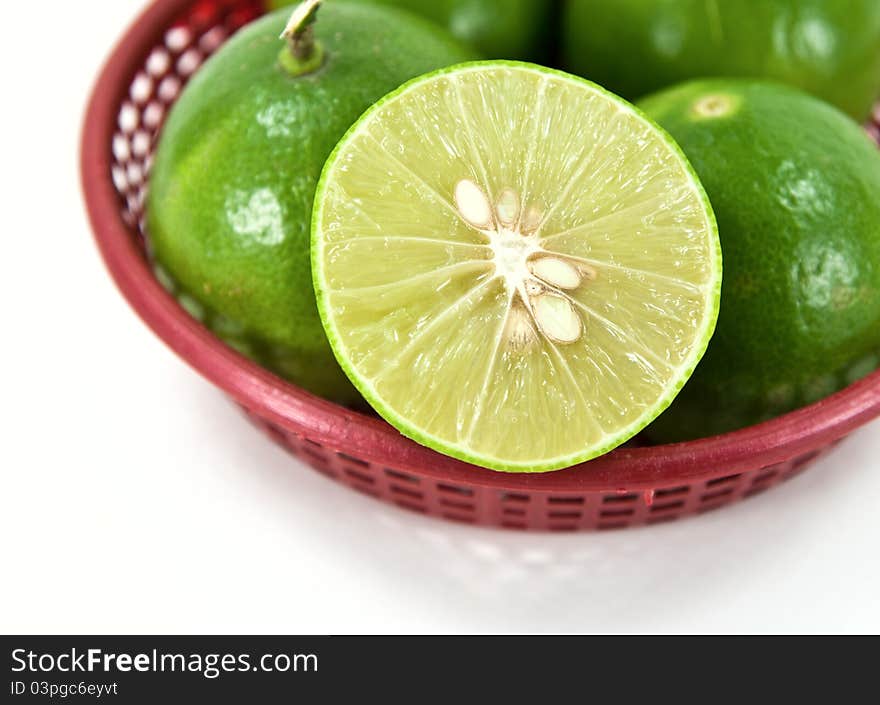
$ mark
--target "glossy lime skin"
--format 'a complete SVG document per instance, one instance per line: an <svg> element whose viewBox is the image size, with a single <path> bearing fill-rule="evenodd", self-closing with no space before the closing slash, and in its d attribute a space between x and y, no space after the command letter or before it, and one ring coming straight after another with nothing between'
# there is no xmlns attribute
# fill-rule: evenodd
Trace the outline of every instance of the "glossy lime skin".
<svg viewBox="0 0 880 705"><path fill-rule="evenodd" d="M361 2L368 2L399 7L429 19L448 29L453 36L469 44L487 58L536 60L546 58L553 20L556 14L556 0L357 0ZM295 5L301 0L269 0L269 6L275 8ZM327 0L327 6L336 0Z"/></svg>
<svg viewBox="0 0 880 705"><path fill-rule="evenodd" d="M684 80L715 76L746 77L773 79L793 84L841 108L859 121L868 116L873 102L880 94L880 3L875 0L569 0L564 18L566 67L632 100Z"/></svg>
<svg viewBox="0 0 880 705"><path fill-rule="evenodd" d="M660 441L677 441L721 433L759 422L825 397L877 368L880 355L880 151L857 124L831 106L787 85L741 80L694 81L645 99L639 105L678 141L701 178L717 216L725 266L718 326L705 356L675 402L649 429L649 436ZM706 111L721 113L707 118Z"/></svg>
<svg viewBox="0 0 880 705"><path fill-rule="evenodd" d="M200 69L174 107L165 126L151 176L147 210L151 253L186 306L232 345L306 389L336 401L349 402L359 398L335 362L320 322L311 283L309 239L312 202L323 164L341 136L369 105L410 78L434 69L473 58L473 52L428 22L392 8L335 2L322 9L315 31L327 54L324 65L312 74L294 77L281 68L277 59L284 45L278 38L290 14L282 10L245 28Z"/></svg>

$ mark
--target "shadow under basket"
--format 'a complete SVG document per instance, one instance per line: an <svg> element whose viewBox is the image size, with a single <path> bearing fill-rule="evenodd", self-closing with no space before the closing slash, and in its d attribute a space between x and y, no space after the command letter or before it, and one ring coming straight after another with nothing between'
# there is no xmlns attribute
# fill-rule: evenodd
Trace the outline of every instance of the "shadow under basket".
<svg viewBox="0 0 880 705"><path fill-rule="evenodd" d="M117 46L102 73L90 101L83 135L81 168L87 206L99 248L116 283L138 314L170 347L241 406L252 421L287 450L322 473L358 491L410 510L463 523L519 529L558 530L610 529L665 522L717 508L764 491L797 474L854 429L880 414L880 371L818 403L763 424L721 436L673 445L621 449L577 467L544 475L512 475L496 473L445 457L406 439L380 419L353 412L313 396L267 372L229 348L188 315L154 279L144 251L143 208L152 155L163 120L189 77L233 32L265 11L260 0L157 0L148 7ZM876 138L880 132L876 123L867 128Z"/></svg>

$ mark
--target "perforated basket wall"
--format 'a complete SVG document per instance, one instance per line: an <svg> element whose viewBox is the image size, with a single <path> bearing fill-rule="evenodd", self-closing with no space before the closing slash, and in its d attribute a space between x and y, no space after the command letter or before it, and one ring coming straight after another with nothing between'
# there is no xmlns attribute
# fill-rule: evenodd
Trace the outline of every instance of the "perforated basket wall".
<svg viewBox="0 0 880 705"><path fill-rule="evenodd" d="M87 205L98 245L119 288L142 318L187 361L232 397L268 436L321 473L360 492L409 510L460 522L509 528L548 530L611 529L670 521L708 511L766 490L804 470L848 432L880 413L880 372L819 403L767 423L724 436L671 446L621 449L579 467L544 475L504 475L477 468L439 455L406 440L384 422L320 400L275 377L229 349L185 313L153 278L144 251L143 212L153 151L167 112L197 68L236 30L265 11L259 0L158 0L152 3L120 42L101 75L90 102L83 135L82 175ZM880 110L868 131L880 138Z"/></svg>

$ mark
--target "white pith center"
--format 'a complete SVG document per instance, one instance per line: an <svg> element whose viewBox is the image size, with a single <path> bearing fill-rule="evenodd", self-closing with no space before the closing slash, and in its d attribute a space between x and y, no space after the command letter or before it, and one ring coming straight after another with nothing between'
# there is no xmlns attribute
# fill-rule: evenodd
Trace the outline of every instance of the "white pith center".
<svg viewBox="0 0 880 705"><path fill-rule="evenodd" d="M519 232L502 227L498 230L489 232L489 245L494 255L493 262L497 276L503 277L509 292L518 291L525 281L532 276L527 265L528 260L531 255L541 251L538 238L534 236L524 236Z"/></svg>
<svg viewBox="0 0 880 705"><path fill-rule="evenodd" d="M539 230L545 216L539 209L522 203L519 194L512 188L503 189L493 206L483 189L470 179L464 179L455 184L454 199L458 213L467 224L484 235L493 255L494 276L503 279L510 302L504 334L506 341L514 348L525 348L536 342L538 332L555 344L575 343L583 334L584 322L573 299L566 293L577 289L597 275L592 268L574 262L564 255L548 252L543 248Z"/></svg>

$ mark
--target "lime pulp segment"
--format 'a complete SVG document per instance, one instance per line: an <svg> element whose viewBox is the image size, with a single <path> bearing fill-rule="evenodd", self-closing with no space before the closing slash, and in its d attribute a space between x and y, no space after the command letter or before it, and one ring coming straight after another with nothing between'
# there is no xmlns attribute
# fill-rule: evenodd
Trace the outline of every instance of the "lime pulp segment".
<svg viewBox="0 0 880 705"><path fill-rule="evenodd" d="M627 103L588 82L555 71L513 62L482 62L445 69L410 82L369 110L345 137L327 163L318 191L313 227L313 276L324 326L339 361L366 399L403 434L446 454L496 470L526 472L554 470L598 456L635 435L671 402L704 352L717 318L721 271L717 229L706 196L684 156L669 137Z"/></svg>

